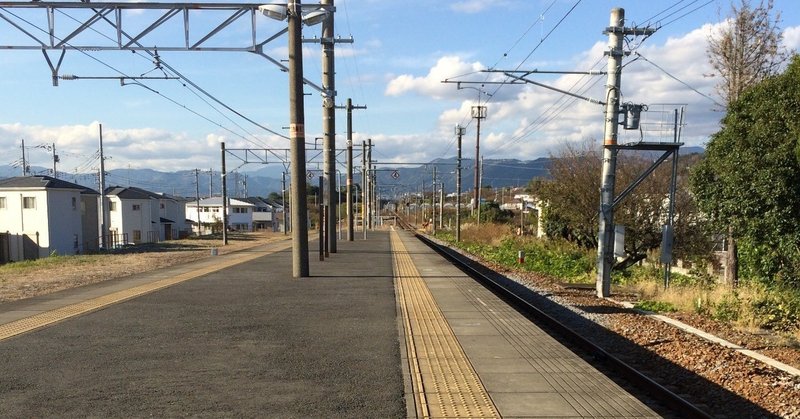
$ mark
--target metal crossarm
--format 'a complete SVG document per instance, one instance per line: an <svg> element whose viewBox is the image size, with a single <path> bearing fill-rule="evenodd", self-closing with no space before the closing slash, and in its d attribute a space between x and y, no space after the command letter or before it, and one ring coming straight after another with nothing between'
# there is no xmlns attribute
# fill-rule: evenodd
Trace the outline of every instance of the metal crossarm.
<svg viewBox="0 0 800 419"><path fill-rule="evenodd" d="M44 2L40 1L20 2L0 1L0 49L11 50L112 51L151 51L156 48L161 51L247 52L261 56L284 71L289 70L281 61L263 53L265 45L288 32L284 27L268 35L258 35L256 15L260 15L258 8L266 3L160 3L152 2L134 3L112 2ZM66 24L56 20L56 12L64 13L77 10L88 10L90 15L79 18L70 17L80 23L67 34ZM146 14L136 16L136 30L125 13L144 10L162 12L153 16ZM156 31L162 31L183 34L178 38L160 37L157 44L148 38ZM326 97L332 97L334 93L305 78L303 82ZM333 9L333 7L319 4L302 4L304 10ZM8 30L18 31L26 36L14 42L8 34ZM242 39L238 34L245 28L247 32L246 42L232 43L229 39ZM200 30L208 19L217 19L208 29ZM39 11L45 14L41 18L31 15ZM102 35L108 32L109 26L114 32L113 36ZM38 27L35 22L45 22L47 27ZM97 36L80 36L91 32ZM353 42L350 40L336 40L336 42ZM204 23L196 22L202 16ZM228 36L237 31L237 36ZM54 73L54 80L59 76Z"/></svg>

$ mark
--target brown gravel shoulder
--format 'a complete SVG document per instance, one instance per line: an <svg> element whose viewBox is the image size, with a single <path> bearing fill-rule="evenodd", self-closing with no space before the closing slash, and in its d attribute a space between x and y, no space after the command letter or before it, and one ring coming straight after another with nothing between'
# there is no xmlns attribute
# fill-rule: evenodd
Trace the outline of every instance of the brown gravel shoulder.
<svg viewBox="0 0 800 419"><path fill-rule="evenodd" d="M230 233L228 245L222 246L221 238L188 239L133 246L106 254L66 256L42 259L33 263L12 263L0 266L0 302L14 301L44 295L62 290L119 278L211 257L211 249L216 247L219 254L229 253L288 238L283 233L258 232L256 233Z"/></svg>

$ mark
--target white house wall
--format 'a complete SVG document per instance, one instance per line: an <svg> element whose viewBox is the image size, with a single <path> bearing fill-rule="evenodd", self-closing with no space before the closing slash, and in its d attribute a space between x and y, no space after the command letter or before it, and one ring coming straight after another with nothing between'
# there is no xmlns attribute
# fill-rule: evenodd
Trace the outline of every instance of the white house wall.
<svg viewBox="0 0 800 419"><path fill-rule="evenodd" d="M0 193L6 200L6 207L0 210L0 231L11 234L9 246L10 259L15 261L24 260L23 236L27 235L38 247L36 256L45 257L54 252L63 255L70 255L76 253L75 240L76 234L80 245L82 238L80 208L80 194L76 191L54 190L36 190L24 191L15 190ZM23 197L31 197L35 199L35 208L23 209ZM72 197L76 198L77 209L73 211L71 205Z"/></svg>
<svg viewBox="0 0 800 419"><path fill-rule="evenodd" d="M116 196L109 196L110 201L115 201L117 206L115 211L109 211L109 220L110 228L119 234L127 235L128 242L133 243L137 242L144 243L153 241L153 235L160 237L158 230L160 223L153 223L153 212L155 211L157 216L158 208L153 209L151 204L158 201L151 199L126 199L122 200ZM137 229L141 234L140 240L135 240L135 232ZM134 211L133 209L133 205L139 205L141 209Z"/></svg>
<svg viewBox="0 0 800 419"><path fill-rule="evenodd" d="M83 235L81 219L81 199L79 190L51 190L46 195L47 212L49 216L49 236L46 244L41 241L42 251L48 253L40 256L47 256L51 253L55 252L60 255L71 255L77 253L83 240Z"/></svg>

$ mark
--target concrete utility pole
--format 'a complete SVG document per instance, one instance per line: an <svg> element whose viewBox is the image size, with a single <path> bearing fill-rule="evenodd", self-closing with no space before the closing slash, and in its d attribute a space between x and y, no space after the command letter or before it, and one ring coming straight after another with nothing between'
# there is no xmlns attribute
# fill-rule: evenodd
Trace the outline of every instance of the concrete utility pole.
<svg viewBox="0 0 800 419"><path fill-rule="evenodd" d="M476 140L476 148L474 168L474 197L473 210L479 209L480 204L479 180L480 160L480 134L481 120L486 118L487 110L486 106L479 105L471 107L472 118L477 119Z"/></svg>
<svg viewBox="0 0 800 419"><path fill-rule="evenodd" d="M462 180L461 175L462 165L461 167L462 151L462 138L465 133L466 129L460 125L456 125L455 130L457 137L457 159L456 182L456 241L460 243L461 235L461 191L462 187L461 182Z"/></svg>
<svg viewBox="0 0 800 419"><path fill-rule="evenodd" d="M354 241L354 225L353 202L353 162L352 113L353 109L366 109L366 106L353 106L351 98L348 98L345 107L339 107L347 110L347 150L346 154L347 160L346 164L347 168L346 183L346 196L347 218L348 231L347 236L348 241Z"/></svg>
<svg viewBox="0 0 800 419"><path fill-rule="evenodd" d="M437 210L436 206L437 190L436 192L437 178L437 167L435 166L433 167L432 186L432 216L431 220L432 230L432 234L435 235L436 233L436 218L437 220L436 210Z"/></svg>
<svg viewBox="0 0 800 419"><path fill-rule="evenodd" d="M361 199L361 210L362 226L363 238L367 239L366 224L366 219L367 197L366 193L368 181L368 176L367 149L366 141L362 141L362 166Z"/></svg>
<svg viewBox="0 0 800 419"><path fill-rule="evenodd" d="M25 152L25 143L24 139L21 139L22 162L22 177L27 176L27 164Z"/></svg>
<svg viewBox="0 0 800 419"><path fill-rule="evenodd" d="M366 193L364 201L367 209L366 213L367 215L367 225L369 229L373 229L373 218L375 211L375 191L374 184L376 179L373 172L372 165L372 140L368 138L366 151L367 155L366 159L367 165L367 182L368 188L366 189Z"/></svg>
<svg viewBox="0 0 800 419"><path fill-rule="evenodd" d="M197 211L197 235L200 236L201 234L201 224L200 220L201 212L200 207L199 184L199 169L196 168L195 171L196 193Z"/></svg>
<svg viewBox="0 0 800 419"><path fill-rule="evenodd" d="M285 170L282 174L282 195L283 217L283 232L285 236L288 232L288 213L289 207L287 202L286 191L286 174Z"/></svg>
<svg viewBox="0 0 800 419"><path fill-rule="evenodd" d="M52 143L53 159L53 176L54 178L58 178L57 169L57 163L59 162L59 158L56 152L56 147L55 143Z"/></svg>
<svg viewBox="0 0 800 419"><path fill-rule="evenodd" d="M288 29L290 122L289 126L291 149L291 198L293 209L291 214L292 222L292 254L293 278L309 277L307 204L306 199L306 172L304 114L302 42L302 25L301 4L300 0L288 3Z"/></svg>
<svg viewBox="0 0 800 419"><path fill-rule="evenodd" d="M105 181L104 158L102 124L99 124L99 147L100 169L99 177L100 187L100 230L100 247L106 249L108 245L107 240L108 216L106 209Z"/></svg>
<svg viewBox="0 0 800 419"><path fill-rule="evenodd" d="M336 230L337 217L333 216L334 203L332 198L337 190L335 159L335 109L334 105L336 93L335 89L334 20L334 14L332 13L322 24L321 42L322 50L322 88L328 92L323 99L323 143L324 153L323 157L324 175L328 182L327 187L324 192L324 201L327 206L326 223L326 231L331 232ZM335 234L328 234L328 248L330 253L337 253L337 238ZM321 0L319 4L333 6L335 0Z"/></svg>
<svg viewBox="0 0 800 419"><path fill-rule="evenodd" d="M223 245L228 245L227 231L228 223L227 206L228 200L227 191L226 170L225 147L225 143L224 140L221 144L221 171L222 193L222 235Z"/></svg>
<svg viewBox="0 0 800 419"><path fill-rule="evenodd" d="M614 261L614 248L615 230L613 213L615 202L615 177L618 149L618 132L620 107L619 102L620 97L623 49L623 41L625 36L652 33L653 29L624 28L625 13L623 8L615 8L611 10L609 26L604 31L609 37L608 47L607 79L603 160L601 186L601 201L599 219L598 250L596 292L599 297L610 297L611 283L611 272Z"/></svg>

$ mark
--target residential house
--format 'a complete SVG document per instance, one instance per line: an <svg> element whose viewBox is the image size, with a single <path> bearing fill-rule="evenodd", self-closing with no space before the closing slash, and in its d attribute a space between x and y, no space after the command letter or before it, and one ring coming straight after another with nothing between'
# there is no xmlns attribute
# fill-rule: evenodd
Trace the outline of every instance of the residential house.
<svg viewBox="0 0 800 419"><path fill-rule="evenodd" d="M164 194L155 193L136 187L128 187L114 186L106 189L107 209L109 216L109 233L111 245L120 244L129 244L150 243L179 238L185 229L185 208L178 199Z"/></svg>
<svg viewBox="0 0 800 419"><path fill-rule="evenodd" d="M54 254L67 255L97 250L98 232L97 192L83 186L48 176L39 175L35 176L16 177L0 180L0 262L34 259Z"/></svg>
<svg viewBox="0 0 800 419"><path fill-rule="evenodd" d="M244 201L253 204L252 225L252 231L275 231L274 225L276 210L276 206L259 197L250 197L241 199Z"/></svg>
<svg viewBox="0 0 800 419"><path fill-rule="evenodd" d="M186 224L185 204L187 201L183 198L175 197L162 193L158 193L159 201L159 212L162 236L161 237L162 240L172 240L186 237L190 232Z"/></svg>
<svg viewBox="0 0 800 419"><path fill-rule="evenodd" d="M222 218L222 210L223 202L221 197L212 197L199 200L199 202L195 200L186 202L186 208L185 210L187 222L193 225L200 234L209 234L221 228ZM227 212L228 218L228 228L233 230L244 231L252 231L253 227L253 214L254 204L238 199L228 198Z"/></svg>

